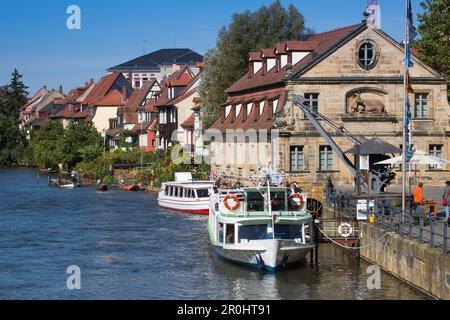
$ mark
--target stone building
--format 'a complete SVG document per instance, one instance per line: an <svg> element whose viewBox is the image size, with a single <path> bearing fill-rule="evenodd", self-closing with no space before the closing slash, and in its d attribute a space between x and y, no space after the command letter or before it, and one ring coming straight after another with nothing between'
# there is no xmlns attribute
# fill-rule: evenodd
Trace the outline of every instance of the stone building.
<svg viewBox="0 0 450 320"><path fill-rule="evenodd" d="M377 137L402 148L403 134L404 87L404 48L390 36L365 22L359 24L278 44L275 48L249 53L249 71L226 91L229 96L227 102L221 107L220 118L211 128L224 134L228 130L240 130L240 135L215 137L209 145L213 169L223 177L232 180L247 180L260 168L271 162L277 171L288 174L289 179L306 184L325 181L329 176L339 185L353 185L354 177L312 125L300 109L292 104L292 95L301 95L309 101L310 106L328 118L340 124L354 134L370 138ZM409 70L413 92L409 93L413 116L413 143L415 148L446 159L450 159L450 109L447 98L447 79L413 55L414 66ZM420 167L419 177L431 184L441 185L450 178L449 171L434 167ZM352 142L324 123L324 127L344 152L353 147ZM401 169L397 169L396 183L401 182ZM258 140L252 139L254 131L258 132Z"/></svg>

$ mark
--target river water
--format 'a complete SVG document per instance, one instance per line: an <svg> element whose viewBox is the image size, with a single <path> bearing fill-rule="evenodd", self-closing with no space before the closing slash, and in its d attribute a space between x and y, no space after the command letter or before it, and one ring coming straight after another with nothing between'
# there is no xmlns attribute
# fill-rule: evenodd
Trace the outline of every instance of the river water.
<svg viewBox="0 0 450 320"><path fill-rule="evenodd" d="M273 274L264 273L231 264L220 259L212 252L206 227L206 217L193 216L163 211L157 207L156 195L147 193L128 193L117 190L102 193L90 188L81 188L73 190L61 190L47 186L47 176L30 169L0 169L0 299L193 299L301 299L426 299L426 297L384 272L381 278L382 290L367 290L368 265L343 253L341 249L326 245L321 247L319 268L315 268L306 264L300 268ZM81 269L81 290L68 290L66 283L69 276L66 272L67 268L74 265Z"/></svg>

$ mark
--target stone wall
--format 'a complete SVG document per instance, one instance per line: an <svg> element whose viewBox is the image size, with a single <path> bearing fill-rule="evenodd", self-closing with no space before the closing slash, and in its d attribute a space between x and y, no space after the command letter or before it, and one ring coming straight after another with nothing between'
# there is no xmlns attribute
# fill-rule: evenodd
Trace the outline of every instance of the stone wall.
<svg viewBox="0 0 450 320"><path fill-rule="evenodd" d="M432 249L427 245L422 245L415 241L410 241L407 237L403 237L398 235L389 235L386 241L377 242L377 245L360 250L361 257L371 263L377 264L387 272L416 287L422 291L436 298L450 300L450 255L445 255L441 249ZM388 232L367 223L361 223L360 227L362 234L361 247L372 244L385 235Z"/></svg>

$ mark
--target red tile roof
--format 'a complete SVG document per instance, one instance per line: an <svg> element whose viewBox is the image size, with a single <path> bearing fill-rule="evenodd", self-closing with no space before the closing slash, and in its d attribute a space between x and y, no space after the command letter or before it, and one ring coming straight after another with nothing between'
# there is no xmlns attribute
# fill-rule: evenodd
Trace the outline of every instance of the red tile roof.
<svg viewBox="0 0 450 320"><path fill-rule="evenodd" d="M195 122L195 113L192 113L192 114L186 121L181 124L182 127L185 128L194 128Z"/></svg>
<svg viewBox="0 0 450 320"><path fill-rule="evenodd" d="M295 43L299 43L301 48L302 44L309 49L313 49L314 51L291 68L292 77L297 74L318 60L328 52L337 46L340 42L358 32L363 30L367 27L366 23L359 24L311 36L307 41L295 41ZM236 94L240 92L261 87L272 86L283 86L284 82L284 78L287 74L287 69L286 67L278 71L277 68L272 68L268 73L261 69L257 73L250 77L248 73L226 90L230 94ZM255 58L253 55L254 53L250 53L250 61ZM277 48L281 49L282 44L278 44ZM287 45L285 41L283 45ZM312 48L313 44L316 47Z"/></svg>
<svg viewBox="0 0 450 320"><path fill-rule="evenodd" d="M256 52L250 52L249 55L249 61L262 61L262 52L260 51Z"/></svg>
<svg viewBox="0 0 450 320"><path fill-rule="evenodd" d="M105 96L100 101L95 104L98 106L122 106L125 104L123 95L118 91L117 90L113 90L113 91L109 93Z"/></svg>
<svg viewBox="0 0 450 320"><path fill-rule="evenodd" d="M118 72L113 73L103 77L83 101L82 103L85 104L95 105L103 99L108 93L115 82L122 74Z"/></svg>
<svg viewBox="0 0 450 320"><path fill-rule="evenodd" d="M274 58L276 57L275 52L276 51L272 48L268 49L262 49L262 57L265 58Z"/></svg>
<svg viewBox="0 0 450 320"><path fill-rule="evenodd" d="M318 41L286 41L286 51L311 51L315 50L318 47L319 43Z"/></svg>

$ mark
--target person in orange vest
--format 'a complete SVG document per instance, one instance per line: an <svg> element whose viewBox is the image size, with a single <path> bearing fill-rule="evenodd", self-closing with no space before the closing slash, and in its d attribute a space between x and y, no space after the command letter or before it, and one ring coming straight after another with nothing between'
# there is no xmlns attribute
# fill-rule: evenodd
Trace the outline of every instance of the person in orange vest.
<svg viewBox="0 0 450 320"><path fill-rule="evenodd" d="M424 203L423 192L423 183L419 183L417 187L414 190L414 211L417 212L417 208Z"/></svg>

